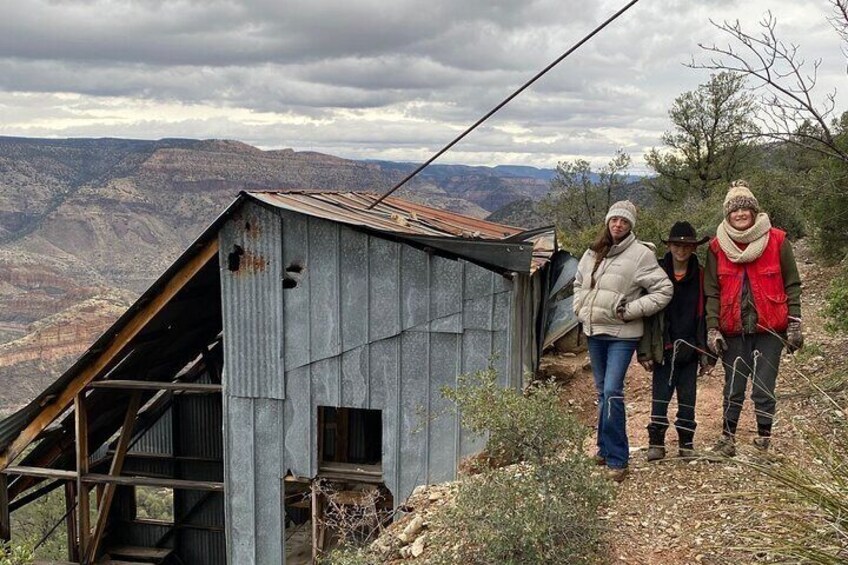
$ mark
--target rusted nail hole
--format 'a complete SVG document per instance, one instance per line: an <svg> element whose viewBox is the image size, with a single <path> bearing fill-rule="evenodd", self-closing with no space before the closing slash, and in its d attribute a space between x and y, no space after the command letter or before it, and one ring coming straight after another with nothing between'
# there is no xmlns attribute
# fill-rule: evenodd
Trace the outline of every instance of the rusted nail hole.
<svg viewBox="0 0 848 565"><path fill-rule="evenodd" d="M285 277L283 280L283 289L291 289L296 287L298 283L295 279L289 277Z"/></svg>
<svg viewBox="0 0 848 565"><path fill-rule="evenodd" d="M245 223L245 230L249 232L250 230L251 232L251 225L249 221Z"/></svg>
<svg viewBox="0 0 848 565"><path fill-rule="evenodd" d="M236 272L240 269L241 258L244 254L244 249L238 245L234 245L233 251L228 254L228 270L232 272Z"/></svg>

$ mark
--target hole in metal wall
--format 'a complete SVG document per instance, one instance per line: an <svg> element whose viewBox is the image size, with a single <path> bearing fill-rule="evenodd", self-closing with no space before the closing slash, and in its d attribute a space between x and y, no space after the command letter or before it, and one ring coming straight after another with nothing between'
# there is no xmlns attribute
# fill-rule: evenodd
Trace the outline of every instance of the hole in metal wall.
<svg viewBox="0 0 848 565"><path fill-rule="evenodd" d="M283 289L291 289L296 287L298 283L295 279L289 277L285 277L283 280Z"/></svg>
<svg viewBox="0 0 848 565"><path fill-rule="evenodd" d="M244 249L238 245L234 245L233 251L228 254L228 270L232 272L237 272L240 268L241 258L244 254Z"/></svg>

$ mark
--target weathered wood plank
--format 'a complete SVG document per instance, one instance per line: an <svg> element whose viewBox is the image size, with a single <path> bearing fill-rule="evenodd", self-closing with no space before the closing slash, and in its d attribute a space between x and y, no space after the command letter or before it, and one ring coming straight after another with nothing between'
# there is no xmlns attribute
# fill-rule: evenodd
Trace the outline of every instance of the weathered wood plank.
<svg viewBox="0 0 848 565"><path fill-rule="evenodd" d="M67 385L53 402L45 407L18 435L0 457L0 470L5 468L48 426L60 415L64 412L86 385L99 375L120 353L124 352L129 343L145 326L187 283L197 273L218 253L218 239L213 239L182 267L164 286L160 293L155 296L128 321L115 335L111 342L95 360L84 369Z"/></svg>
<svg viewBox="0 0 848 565"><path fill-rule="evenodd" d="M222 391L222 385L218 384L192 383L152 381L118 380L106 380L104 381L93 381L87 385L91 388L112 389L135 390L160 390L201 393L217 393Z"/></svg>

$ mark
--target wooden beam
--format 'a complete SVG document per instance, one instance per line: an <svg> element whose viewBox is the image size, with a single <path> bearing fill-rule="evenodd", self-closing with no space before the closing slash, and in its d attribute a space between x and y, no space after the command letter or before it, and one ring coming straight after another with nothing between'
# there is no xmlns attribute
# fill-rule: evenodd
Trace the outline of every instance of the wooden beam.
<svg viewBox="0 0 848 565"><path fill-rule="evenodd" d="M221 492L225 491L223 482L173 479L163 477L119 476L114 477L106 474L89 474L82 477L82 482L88 484L93 484L102 483L132 486L146 486L188 490L195 490Z"/></svg>
<svg viewBox="0 0 848 565"><path fill-rule="evenodd" d="M135 390L162 390L182 392L207 393L220 393L222 390L222 385L218 384L212 384L180 382L121 380L106 380L102 381L94 381L88 384L89 388L110 389Z"/></svg>
<svg viewBox="0 0 848 565"><path fill-rule="evenodd" d="M131 439L141 401L142 393L137 390L132 395L129 400L126 414L123 423L109 473L110 476L119 476L122 470L124 461ZM87 561L94 563L102 541L116 488L115 484L110 483L106 485L99 500L97 520L92 538L87 551Z"/></svg>
<svg viewBox="0 0 848 565"><path fill-rule="evenodd" d="M8 486L8 477L0 472L0 540L6 542L11 539L10 511L9 507Z"/></svg>
<svg viewBox="0 0 848 565"><path fill-rule="evenodd" d="M66 522L68 553L68 560L75 563L79 562L79 548L77 542L77 531L76 516L73 510L76 503L76 483L73 481L65 481Z"/></svg>
<svg viewBox="0 0 848 565"><path fill-rule="evenodd" d="M82 476L88 473L89 467L88 425L85 401L84 390L81 389L74 399L76 442L76 456L77 482L76 489L77 493L78 529L78 543L80 556L86 555L90 530L90 514L89 487L82 482Z"/></svg>
<svg viewBox="0 0 848 565"><path fill-rule="evenodd" d="M15 475L28 476L52 479L72 480L76 480L78 476L77 471L30 466L9 466L2 473L6 475Z"/></svg>
<svg viewBox="0 0 848 565"><path fill-rule="evenodd" d="M166 282L162 290L145 305L118 331L109 343L92 362L70 381L53 402L45 406L42 410L18 435L0 457L0 470L5 468L51 423L66 410L80 392L105 369L124 351L131 341L145 326L187 283L196 274L218 253L218 242L216 237L207 244Z"/></svg>

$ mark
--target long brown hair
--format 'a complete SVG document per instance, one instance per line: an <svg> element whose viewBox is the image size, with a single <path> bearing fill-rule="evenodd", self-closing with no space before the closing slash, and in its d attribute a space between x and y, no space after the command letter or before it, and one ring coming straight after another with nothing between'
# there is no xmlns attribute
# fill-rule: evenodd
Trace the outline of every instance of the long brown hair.
<svg viewBox="0 0 848 565"><path fill-rule="evenodd" d="M600 264L605 258L614 242L614 240L608 228L608 223L605 223L596 238L590 246L590 248L595 254L595 263L594 263L591 275L591 288L594 288L595 284L595 274Z"/></svg>

